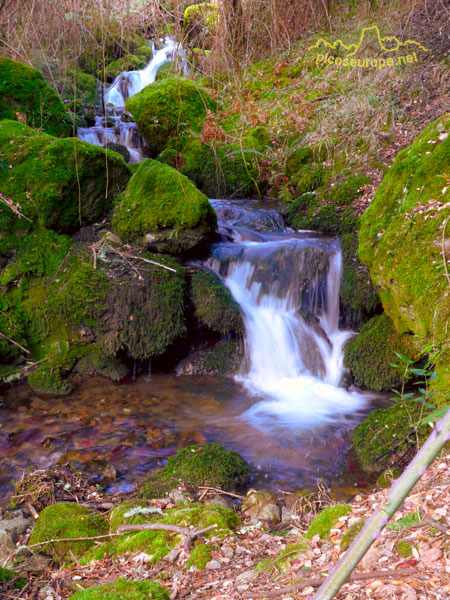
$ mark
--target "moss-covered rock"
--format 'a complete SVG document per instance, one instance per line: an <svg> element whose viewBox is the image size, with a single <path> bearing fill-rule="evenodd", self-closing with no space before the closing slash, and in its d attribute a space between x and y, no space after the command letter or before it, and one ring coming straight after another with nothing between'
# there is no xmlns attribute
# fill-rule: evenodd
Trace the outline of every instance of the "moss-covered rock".
<svg viewBox="0 0 450 600"><path fill-rule="evenodd" d="M448 357L449 346L447 328L450 317L450 297L443 256L448 260L449 246L447 220L450 215L450 187L449 183L450 143L450 116L447 114L430 125L420 134L413 144L399 153L394 163L387 172L361 222L359 254L363 262L369 267L373 280L378 286L384 309L400 333L411 331L417 335L419 345L424 349L440 350L436 360L437 379L433 383L442 400L450 389L450 371Z"/></svg>
<svg viewBox="0 0 450 600"><path fill-rule="evenodd" d="M71 600L125 600L147 600L150 598L153 600L169 600L169 591L158 583L150 581L127 580L120 578L113 582L98 586L90 587L84 590L80 590L71 596Z"/></svg>
<svg viewBox="0 0 450 600"><path fill-rule="evenodd" d="M155 156L164 149L169 139L173 137L181 138L193 132L199 133L207 110L215 110L215 103L211 98L208 93L195 83L185 78L176 77L160 80L145 88L137 94L129 98L126 103L127 109L134 117L140 132L144 135L151 151Z"/></svg>
<svg viewBox="0 0 450 600"><path fill-rule="evenodd" d="M43 364L27 378L27 382L36 394L46 396L64 396L70 394L74 387L65 379L64 367L61 360L55 361L48 361Z"/></svg>
<svg viewBox="0 0 450 600"><path fill-rule="evenodd" d="M231 334L239 335L244 333L244 327L241 312L239 306L233 298L228 290L221 281L218 276L209 271L203 270L194 274L191 279L191 297L194 307L195 315L201 324L222 335Z"/></svg>
<svg viewBox="0 0 450 600"><path fill-rule="evenodd" d="M310 229L324 233L340 235L357 231L359 226L359 217L352 205L363 192L364 186L370 182L369 178L356 175L350 175L330 187L326 186L317 191L304 193L295 200L290 207L287 216L287 223L297 229Z"/></svg>
<svg viewBox="0 0 450 600"><path fill-rule="evenodd" d="M344 353L344 365L349 368L355 382L359 385L375 391L386 391L400 386L404 373L402 369L392 365L398 362L397 352L401 353L411 359L418 360L418 353L413 343L412 336L407 334L399 334L395 329L392 322L387 315L383 314L373 318L364 325L356 338L345 346Z"/></svg>
<svg viewBox="0 0 450 600"><path fill-rule="evenodd" d="M166 492L174 488L180 481L194 485L206 485L219 488L228 491L234 490L248 481L249 473L248 463L236 452L227 450L213 443L190 446L177 452L175 456L169 458L165 467L147 479L141 487L142 494L146 497L160 497L161 491Z"/></svg>
<svg viewBox="0 0 450 600"><path fill-rule="evenodd" d="M101 348L95 347L92 352L81 358L76 367L77 372L83 374L94 374L103 376L114 381L119 381L128 375L129 370L125 364L117 357L108 355Z"/></svg>
<svg viewBox="0 0 450 600"><path fill-rule="evenodd" d="M327 538L332 528L336 524L340 517L351 513L351 507L345 504L340 504L336 505L332 505L325 508L317 515L310 525L305 535L305 539L310 539L315 535L319 535L321 539Z"/></svg>
<svg viewBox="0 0 450 600"><path fill-rule="evenodd" d="M147 159L141 163L115 207L113 221L113 227L123 240L137 242L157 251L163 251L175 254L195 248L211 240L214 234L217 222L215 213L207 198L185 177L174 169L157 161Z"/></svg>
<svg viewBox="0 0 450 600"><path fill-rule="evenodd" d="M364 526L365 522L362 518L351 525L343 534L340 541L340 547L341 551L345 551L349 547L353 541L357 536Z"/></svg>
<svg viewBox="0 0 450 600"><path fill-rule="evenodd" d="M26 122L30 126L42 129L51 135L60 136L69 136L73 130L73 122L56 91L46 84L41 73L30 66L5 57L0 57L0 119L19 120Z"/></svg>
<svg viewBox="0 0 450 600"><path fill-rule="evenodd" d="M402 461L404 465L414 454L417 447L429 436L429 426L421 423L425 415L423 406L418 403L411 402L406 405L402 401L390 407L376 410L372 412L351 432L352 446L363 469L369 472L380 473Z"/></svg>
<svg viewBox="0 0 450 600"><path fill-rule="evenodd" d="M217 27L219 19L219 9L217 4L206 2L191 5L186 8L183 16L184 24L183 26L185 34L192 45L199 48L210 48L214 40L217 31Z"/></svg>
<svg viewBox="0 0 450 600"><path fill-rule="evenodd" d="M129 169L119 155L75 138L59 139L32 129L24 124L4 119L0 124L0 161L9 168L0 171L0 191L19 205L22 213L34 223L63 232L70 232L85 224L94 223L106 214L111 207L115 196L123 190L130 176ZM17 217L11 215L11 209L1 203L0 210L0 229L6 230L10 220Z"/></svg>
<svg viewBox="0 0 450 600"><path fill-rule="evenodd" d="M358 247L358 237L357 233L349 233L341 236L340 240L342 253L342 275L340 287L340 297L344 310L345 319L354 326L359 328L368 320L372 317L381 312L381 303L376 289L372 282L368 269L363 265L358 257L357 251Z"/></svg>
<svg viewBox="0 0 450 600"><path fill-rule="evenodd" d="M126 54L126 55L109 63L104 69L102 67L97 73L97 75L101 80L110 82L114 80L116 76L125 71L140 70L144 68L148 63L151 57L144 55Z"/></svg>
<svg viewBox="0 0 450 600"><path fill-rule="evenodd" d="M29 544L37 544L50 540L72 538L88 538L106 534L109 528L106 519L102 516L82 506L72 503L58 503L45 508L40 514L34 526L33 532ZM50 555L59 565L73 560L73 556L79 557L94 545L94 541L88 540L52 542L54 543L43 543L39 550Z"/></svg>

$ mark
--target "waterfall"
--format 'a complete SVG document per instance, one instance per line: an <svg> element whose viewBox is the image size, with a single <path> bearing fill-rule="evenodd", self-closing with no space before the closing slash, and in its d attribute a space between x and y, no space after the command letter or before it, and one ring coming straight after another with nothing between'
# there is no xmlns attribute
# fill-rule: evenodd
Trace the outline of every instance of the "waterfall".
<svg viewBox="0 0 450 600"><path fill-rule="evenodd" d="M145 157L143 150L146 143L137 130L135 123L123 118L125 110L126 99L136 94L155 81L159 69L168 62L180 59L185 74L187 74L187 66L185 54L182 45L169 38L165 38L163 47L154 53L152 58L144 69L120 73L106 91L103 98L106 113L95 117L95 126L87 128L79 128L77 134L80 139L96 145L104 146L112 144L118 144L127 148L130 156L128 163L136 163L142 161Z"/></svg>
<svg viewBox="0 0 450 600"><path fill-rule="evenodd" d="M242 309L246 326L246 359L238 379L258 400L243 416L255 425L264 428L275 418L284 425L308 428L328 422L362 408L366 401L361 394L350 392L339 386L343 375L342 348L352 332L339 329L339 288L341 273L341 253L338 240L280 228L271 211L245 209L240 204L237 215L221 204L216 207L222 232L226 232L232 240L215 245L207 266L219 274ZM251 228L256 222L258 231Z"/></svg>

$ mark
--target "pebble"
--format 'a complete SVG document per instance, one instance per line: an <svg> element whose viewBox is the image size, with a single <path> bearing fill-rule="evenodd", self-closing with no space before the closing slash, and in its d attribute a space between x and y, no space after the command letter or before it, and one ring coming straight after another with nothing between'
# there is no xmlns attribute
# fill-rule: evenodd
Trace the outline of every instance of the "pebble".
<svg viewBox="0 0 450 600"><path fill-rule="evenodd" d="M206 565L206 569L211 570L221 569L222 565L219 561L215 560L210 560Z"/></svg>

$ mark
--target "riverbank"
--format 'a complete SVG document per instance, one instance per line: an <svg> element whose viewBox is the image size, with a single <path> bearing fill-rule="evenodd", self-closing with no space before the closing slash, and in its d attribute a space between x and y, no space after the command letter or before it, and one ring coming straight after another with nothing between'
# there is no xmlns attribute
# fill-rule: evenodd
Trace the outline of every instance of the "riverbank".
<svg viewBox="0 0 450 600"><path fill-rule="evenodd" d="M76 560L64 569L51 564L44 571L31 573L22 589L14 589L12 584L0 584L0 590L9 598L58 600L68 598L83 589L91 590L122 577L128 580L157 581L167 593L162 598L180 599L239 600L311 597L319 584L334 565L362 524L386 499L387 489L365 494L359 494L344 506L327 508L315 518L293 503L289 518L275 528L265 521L243 514L239 498L232 494L220 494L220 503L231 506L241 520L232 533L209 537L202 568L192 565L193 557L201 554L197 548L206 546L201 538L186 550L183 540L165 557L152 564L149 552L136 550L116 558L93 559L83 566ZM343 587L336 600L361 600L368 597L401 600L444 599L450 591L448 583L450 560L448 541L450 489L450 455L444 452L431 466L355 571L350 582ZM84 503L107 517L124 498L130 503L130 497L104 495L80 482L79 488L70 480L73 487L65 494L72 494L72 500ZM214 490L191 491L184 495L184 503L175 506L186 508L197 506L196 499L205 507L218 498ZM27 543L33 519L23 503L10 516L25 514L31 519L16 541L18 545ZM164 514L174 509L175 503L167 498L149 501L147 506ZM2 531L8 517L4 515L0 525ZM20 553L24 558L32 555L25 551ZM95 598L99 596L81 595L80 598Z"/></svg>

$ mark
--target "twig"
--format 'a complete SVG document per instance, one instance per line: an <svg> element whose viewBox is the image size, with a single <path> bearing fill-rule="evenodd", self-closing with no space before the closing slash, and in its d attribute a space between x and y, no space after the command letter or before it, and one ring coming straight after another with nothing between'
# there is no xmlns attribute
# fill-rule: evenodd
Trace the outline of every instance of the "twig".
<svg viewBox="0 0 450 600"><path fill-rule="evenodd" d="M368 573L357 573L351 576L348 580L348 582L363 581L371 579L386 579L391 578L404 577L417 574L417 570L411 568L409 569L402 569L387 571L383 571L379 570ZM283 588L277 589L269 593L265 593L256 595L252 592L251 596L257 598L282 596L293 591L298 591L307 587L318 587L325 581L325 577L314 577Z"/></svg>
<svg viewBox="0 0 450 600"><path fill-rule="evenodd" d="M244 499L245 496L235 493L222 490L217 488L206 486L198 486L198 489L209 491L214 491L218 493L231 496L240 499Z"/></svg>
<svg viewBox="0 0 450 600"><path fill-rule="evenodd" d="M25 348L17 342L13 340L7 336L0 332L0 336L9 342L13 344L18 347L25 352L25 353L30 354L30 351Z"/></svg>
<svg viewBox="0 0 450 600"><path fill-rule="evenodd" d="M132 255L128 255L128 257L143 261L160 267L176 273L176 269L170 267L153 260L147 259L146 258Z"/></svg>

